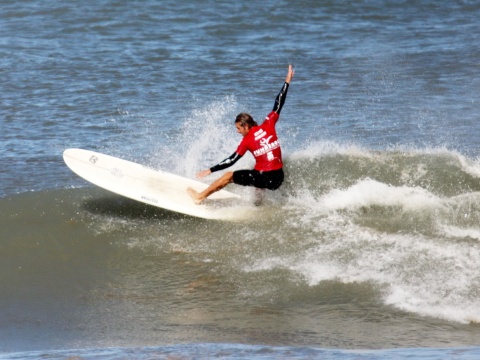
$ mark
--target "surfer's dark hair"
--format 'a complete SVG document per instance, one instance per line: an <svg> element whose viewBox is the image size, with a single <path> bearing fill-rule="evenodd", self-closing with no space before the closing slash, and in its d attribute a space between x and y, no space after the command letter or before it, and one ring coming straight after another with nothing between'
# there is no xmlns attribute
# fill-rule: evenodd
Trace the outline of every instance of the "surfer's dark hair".
<svg viewBox="0 0 480 360"><path fill-rule="evenodd" d="M250 114L246 113L241 113L237 115L235 122L235 124L240 123L241 126L247 126L249 129L253 127L254 126L258 126L258 125L254 120Z"/></svg>

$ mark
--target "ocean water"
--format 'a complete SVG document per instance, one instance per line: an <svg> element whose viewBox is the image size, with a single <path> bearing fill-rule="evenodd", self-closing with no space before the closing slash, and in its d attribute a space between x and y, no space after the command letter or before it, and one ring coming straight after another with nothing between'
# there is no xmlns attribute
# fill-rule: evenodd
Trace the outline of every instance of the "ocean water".
<svg viewBox="0 0 480 360"><path fill-rule="evenodd" d="M80 358L85 359L216 358L253 359L316 358L327 359L477 359L480 355L480 58L480 5L475 1L295 1L231 2L219 0L139 1L101 0L93 2L0 1L0 266L0 359ZM237 112L248 111L259 121L270 111L291 62L297 69L277 128L284 154L286 181L278 191L267 193L265 203L257 209L251 205L253 190L230 185L228 189L241 195L256 217L248 221L210 221L185 216L134 202L93 186L72 173L61 160L64 149L77 147L97 151L189 177L231 154L240 140L232 123ZM251 168L254 159L246 155L234 168Z"/></svg>

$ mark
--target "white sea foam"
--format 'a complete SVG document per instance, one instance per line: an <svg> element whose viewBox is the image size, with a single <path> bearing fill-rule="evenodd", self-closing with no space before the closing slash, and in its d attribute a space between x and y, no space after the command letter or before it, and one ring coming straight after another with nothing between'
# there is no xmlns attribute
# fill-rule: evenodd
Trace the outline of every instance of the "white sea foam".
<svg viewBox="0 0 480 360"><path fill-rule="evenodd" d="M155 152L152 156L154 165L182 176L193 177L196 172L212 166L231 154L236 148L240 140L234 126L234 118L237 112L238 104L233 96L227 96L201 105L193 103L191 108L181 123L179 130L168 142L164 142Z"/></svg>
<svg viewBox="0 0 480 360"><path fill-rule="evenodd" d="M474 160L466 158L465 156L459 155L458 158L461 164L464 171L469 174L475 177L480 178L480 158L478 158Z"/></svg>
<svg viewBox="0 0 480 360"><path fill-rule="evenodd" d="M321 282L328 280L346 283L371 283L380 291L379 295L385 304L413 313L462 323L479 322L478 310L480 306L480 282L477 275L480 258L479 244L467 239L480 239L479 229L468 224L456 224L454 215L458 213L454 207L465 206L469 212L477 211L476 193L449 198L436 195L424 188L407 186L394 186L370 179L363 179L344 189L334 188L321 195L314 195L310 189L297 190L289 199L285 207L293 216L287 221L290 229L298 229L305 237L302 241L315 245L306 247L302 254L297 253L282 258L272 257L262 258L244 269L248 271L271 270L277 268L287 269L299 275L310 286L315 286ZM418 222L418 230L406 228L391 232L362 224L362 208L373 207L381 208L397 208L394 212L400 219L404 217L414 224L416 218L429 213L433 222L431 230ZM374 214L381 221L386 221L381 212Z"/></svg>
<svg viewBox="0 0 480 360"><path fill-rule="evenodd" d="M435 196L424 189L419 187L411 187L405 186L397 187L389 185L370 179L366 179L358 182L354 185L347 189L335 189L322 197L319 201L320 205L332 210L341 209L349 209L372 205L393 206L400 206L409 209L419 209L427 207L437 206L441 204L441 199Z"/></svg>
<svg viewBox="0 0 480 360"><path fill-rule="evenodd" d="M444 225L443 224L442 228L446 236L453 237L464 239L465 238L469 238L477 240L480 240L480 228L463 228L458 226Z"/></svg>
<svg viewBox="0 0 480 360"><path fill-rule="evenodd" d="M290 258L267 258L259 260L253 265L244 270L251 271L271 270L277 268L287 269L300 275L310 286L314 286L325 280L339 281L345 283L372 283L380 289L384 303L409 312L464 323L480 321L478 313L480 302L478 295L480 288L477 275L477 265L480 261L480 255L472 252L468 244L450 244L421 236L394 234L381 234L347 223L340 237L338 227L330 242L321 241L316 247L306 250L300 262L298 253Z"/></svg>
<svg viewBox="0 0 480 360"><path fill-rule="evenodd" d="M372 151L367 150L356 144L343 144L332 141L326 140L308 144L304 149L296 151L289 156L290 160L309 159L313 159L322 156L334 154L353 155L365 157L372 157L376 154Z"/></svg>

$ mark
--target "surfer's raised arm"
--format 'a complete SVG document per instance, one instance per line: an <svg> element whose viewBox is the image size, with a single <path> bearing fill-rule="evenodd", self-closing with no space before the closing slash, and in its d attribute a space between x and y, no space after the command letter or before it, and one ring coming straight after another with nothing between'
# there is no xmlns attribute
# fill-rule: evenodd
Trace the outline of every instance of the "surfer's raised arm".
<svg viewBox="0 0 480 360"><path fill-rule="evenodd" d="M272 110L278 114L280 114L281 110L282 109L285 102L289 86L290 83L294 76L294 72L295 72L292 65L289 65L288 70L286 77L285 82L282 87L275 100L274 106Z"/></svg>

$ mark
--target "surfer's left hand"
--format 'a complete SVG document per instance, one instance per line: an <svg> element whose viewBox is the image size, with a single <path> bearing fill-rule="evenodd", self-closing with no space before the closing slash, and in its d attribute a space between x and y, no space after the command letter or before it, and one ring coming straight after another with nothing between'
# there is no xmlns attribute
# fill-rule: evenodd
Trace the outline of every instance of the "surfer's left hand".
<svg viewBox="0 0 480 360"><path fill-rule="evenodd" d="M207 176L211 174L211 173L210 169L206 169L208 170L204 170L196 174L196 176L197 178L202 179Z"/></svg>

